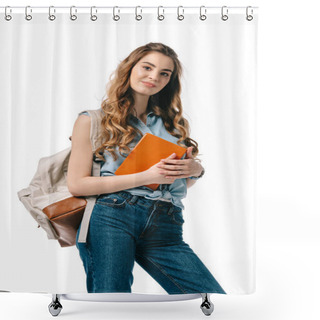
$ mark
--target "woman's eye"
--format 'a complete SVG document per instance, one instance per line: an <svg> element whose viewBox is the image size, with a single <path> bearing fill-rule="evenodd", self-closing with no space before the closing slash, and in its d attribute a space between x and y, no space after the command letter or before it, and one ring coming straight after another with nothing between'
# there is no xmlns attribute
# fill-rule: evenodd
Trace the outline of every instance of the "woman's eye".
<svg viewBox="0 0 320 320"><path fill-rule="evenodd" d="M170 76L169 75L168 73L164 72L160 74L166 77ZM144 69L149 70L150 68L150 70L152 69L148 66L143 66L143 68L146 68Z"/></svg>

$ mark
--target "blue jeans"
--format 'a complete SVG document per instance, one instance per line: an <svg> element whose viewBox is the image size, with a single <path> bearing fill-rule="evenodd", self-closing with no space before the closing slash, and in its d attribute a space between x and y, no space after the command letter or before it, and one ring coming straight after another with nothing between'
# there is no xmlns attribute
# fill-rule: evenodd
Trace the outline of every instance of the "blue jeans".
<svg viewBox="0 0 320 320"><path fill-rule="evenodd" d="M123 292L130 292L133 281L134 260L152 277L157 281L168 294L199 293L226 293L199 258L182 238L182 227L184 222L181 208L175 206L170 202L149 199L139 196L134 196L127 192L121 191L116 193L104 194L98 197L91 216L86 243L78 243L80 226L78 230L76 246L79 251L87 277L86 285L88 293Z"/></svg>

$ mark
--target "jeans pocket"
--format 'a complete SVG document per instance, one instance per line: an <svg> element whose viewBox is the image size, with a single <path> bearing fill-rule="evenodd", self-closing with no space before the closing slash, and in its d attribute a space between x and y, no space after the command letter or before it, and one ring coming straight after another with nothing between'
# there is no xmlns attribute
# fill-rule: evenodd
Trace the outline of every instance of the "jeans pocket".
<svg viewBox="0 0 320 320"><path fill-rule="evenodd" d="M121 208L125 207L126 203L128 199L125 198L117 194L108 194L110 195L103 196L97 199L96 203L102 205L114 208Z"/></svg>
<svg viewBox="0 0 320 320"><path fill-rule="evenodd" d="M172 221L176 224L181 226L185 222L183 218L182 210L177 210L179 211L173 211L171 215L172 217Z"/></svg>

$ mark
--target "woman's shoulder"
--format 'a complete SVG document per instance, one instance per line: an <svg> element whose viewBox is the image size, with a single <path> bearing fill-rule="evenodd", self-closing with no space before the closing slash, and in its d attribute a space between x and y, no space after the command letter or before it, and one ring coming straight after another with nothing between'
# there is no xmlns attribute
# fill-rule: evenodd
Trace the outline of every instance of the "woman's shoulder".
<svg viewBox="0 0 320 320"><path fill-rule="evenodd" d="M80 115L84 115L96 117L100 118L101 117L104 115L103 111L101 107L97 108L99 109L87 109L82 111L77 114Z"/></svg>
<svg viewBox="0 0 320 320"><path fill-rule="evenodd" d="M79 115L76 120L74 124L74 130L77 132L82 131L80 132L86 131L90 131L91 123L91 119L89 115L83 114L79 114Z"/></svg>

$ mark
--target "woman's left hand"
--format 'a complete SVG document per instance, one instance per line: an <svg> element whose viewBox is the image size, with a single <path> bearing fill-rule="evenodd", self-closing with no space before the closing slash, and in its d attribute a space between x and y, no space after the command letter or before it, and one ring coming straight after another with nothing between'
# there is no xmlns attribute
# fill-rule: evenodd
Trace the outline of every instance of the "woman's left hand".
<svg viewBox="0 0 320 320"><path fill-rule="evenodd" d="M161 165L157 165L164 170L160 173L165 175L170 178L175 177L176 179L187 178L194 176L199 176L201 173L203 168L200 163L195 160L192 154L193 147L187 147L187 154L184 160L178 159L177 160L173 159L161 159Z"/></svg>

